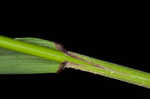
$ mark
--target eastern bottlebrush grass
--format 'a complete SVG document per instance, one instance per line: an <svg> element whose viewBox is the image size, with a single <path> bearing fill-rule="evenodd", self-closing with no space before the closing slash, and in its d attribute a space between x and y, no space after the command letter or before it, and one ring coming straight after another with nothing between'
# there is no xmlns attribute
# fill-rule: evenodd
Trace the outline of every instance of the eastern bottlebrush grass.
<svg viewBox="0 0 150 99"><path fill-rule="evenodd" d="M89 72L96 74L97 74L116 79L130 83L148 88L150 88L150 73L148 73L138 70L127 67L109 62L97 59L83 55L73 52L69 51L67 51L60 45L54 42L49 41L36 38L20 38L12 39L7 37L1 36L0 37L0 74L30 74L51 73L56 73L64 69L65 68L71 68Z"/></svg>

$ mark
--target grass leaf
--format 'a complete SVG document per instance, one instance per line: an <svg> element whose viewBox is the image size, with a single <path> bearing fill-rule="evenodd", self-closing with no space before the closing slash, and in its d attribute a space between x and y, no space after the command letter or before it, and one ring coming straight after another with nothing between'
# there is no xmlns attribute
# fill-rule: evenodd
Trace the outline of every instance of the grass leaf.
<svg viewBox="0 0 150 99"><path fill-rule="evenodd" d="M56 73L59 69L59 67L60 63L55 61L49 60L44 59L39 57L25 54L18 52L17 52L2 48L0 48L0 74L28 74L51 73ZM16 39L24 42L31 43L33 44L42 46L47 47L54 49L56 49L55 45L54 43L49 41L36 38L16 38Z"/></svg>

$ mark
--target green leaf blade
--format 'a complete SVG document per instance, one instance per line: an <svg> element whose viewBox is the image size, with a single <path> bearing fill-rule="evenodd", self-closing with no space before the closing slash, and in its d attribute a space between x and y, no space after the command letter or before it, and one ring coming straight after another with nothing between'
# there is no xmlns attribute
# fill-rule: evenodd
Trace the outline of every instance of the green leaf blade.
<svg viewBox="0 0 150 99"><path fill-rule="evenodd" d="M9 49L0 48L0 74L31 74L48 73L55 73L60 69L60 65L61 63L55 61L49 60L34 56L21 53L13 51L7 50ZM56 49L54 42L52 42L40 39L34 38L18 38L16 39L24 42L31 43L33 44L42 46L47 47L54 49Z"/></svg>

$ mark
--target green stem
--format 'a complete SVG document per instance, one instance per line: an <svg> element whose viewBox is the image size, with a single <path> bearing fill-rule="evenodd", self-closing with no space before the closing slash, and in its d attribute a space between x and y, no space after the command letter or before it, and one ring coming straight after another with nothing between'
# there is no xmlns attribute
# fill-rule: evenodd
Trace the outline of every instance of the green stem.
<svg viewBox="0 0 150 99"><path fill-rule="evenodd" d="M23 42L6 37L2 36L0 36L0 47L6 48L11 50L15 50L16 51L21 52L32 55L41 57L46 59L53 60L59 62L67 62L66 67L70 68L69 67L86 71L112 78L117 79L123 81L141 86L148 88L150 88L150 74L145 72L130 68L126 67L116 64L100 60L89 57L74 53L70 52L69 52L70 54L60 51L48 48L35 45ZM74 55L76 56L78 57L74 57Z"/></svg>

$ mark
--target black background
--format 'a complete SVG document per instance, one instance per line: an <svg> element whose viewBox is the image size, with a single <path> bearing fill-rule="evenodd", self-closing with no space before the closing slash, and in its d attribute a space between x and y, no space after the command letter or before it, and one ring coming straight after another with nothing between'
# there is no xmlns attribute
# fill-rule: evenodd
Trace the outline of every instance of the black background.
<svg viewBox="0 0 150 99"><path fill-rule="evenodd" d="M149 14L147 10L146 6L142 8L139 4L137 8L132 6L136 4L126 5L122 7L122 5L118 6L112 5L113 4L108 5L108 1L105 7L101 7L101 5L95 6L93 10L88 5L89 9L85 8L77 10L76 6L72 9L68 11L60 9L53 14L46 12L46 15L42 9L40 14L39 10L37 10L37 14L34 15L33 12L36 13L35 10L29 14L19 12L19 16L17 18L18 21L14 20L16 17L12 16L15 14L11 14L11 18L7 18L7 20L4 20L4 24L1 23L1 30L4 30L0 34L11 37L36 37L45 39L53 41L60 43L65 46L66 49L83 54L97 58L127 66L133 68L142 70L150 73L149 52L149 41L150 43L149 34ZM0 75L0 81L2 86L6 87L10 87L9 90L12 89L11 92L16 89L20 90L26 88L22 88L26 86L27 92L33 89L37 92L35 95L43 93L49 93L46 95L53 95L54 89L56 94L55 96L62 96L68 97L70 93L72 98L80 98L84 97L94 98L96 97L101 98L104 93L106 99L107 96L114 98L117 96L131 98L132 95L134 98L141 96L147 96L149 93L149 89L130 84L98 75L71 69L66 69L58 74L29 75ZM12 31L17 31L19 32L9 32ZM64 93L63 95L60 93ZM16 86L13 88L11 87Z"/></svg>

